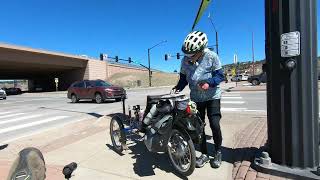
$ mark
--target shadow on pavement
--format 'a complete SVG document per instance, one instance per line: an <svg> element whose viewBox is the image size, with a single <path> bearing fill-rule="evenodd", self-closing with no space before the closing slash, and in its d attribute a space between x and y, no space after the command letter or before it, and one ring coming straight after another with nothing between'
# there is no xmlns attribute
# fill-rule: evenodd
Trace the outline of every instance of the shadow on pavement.
<svg viewBox="0 0 320 180"><path fill-rule="evenodd" d="M81 100L75 103L69 102L66 103L71 104L95 104L97 103L93 100ZM106 104L115 103L118 101L112 100L106 100L100 104Z"/></svg>
<svg viewBox="0 0 320 180"><path fill-rule="evenodd" d="M2 150L8 147L8 144L0 144L0 150Z"/></svg>
<svg viewBox="0 0 320 180"><path fill-rule="evenodd" d="M222 161L227 162L231 164L233 164L240 161L248 161L252 162L256 156L257 155L264 151L266 147L261 147L260 149L255 147L234 148L224 147L223 145L222 150ZM209 154L212 158L214 155L214 144L210 143L207 143L208 150L209 152ZM196 149L198 150L198 146Z"/></svg>
<svg viewBox="0 0 320 180"><path fill-rule="evenodd" d="M121 156L125 155L125 154L117 152L113 146L109 144L106 144L106 145L108 148L116 153Z"/></svg>
<svg viewBox="0 0 320 180"><path fill-rule="evenodd" d="M130 154L134 155L130 158L136 159L136 161L133 165L134 172L139 176L142 177L151 176L156 175L154 171L157 168L168 173L172 173L174 174L181 179L189 179L186 177L184 177L174 172L173 168L170 163L168 156L166 153L153 153L148 151L143 142L139 141L135 141L136 145L128 147L130 148L131 152Z"/></svg>
<svg viewBox="0 0 320 180"><path fill-rule="evenodd" d="M39 107L39 109L45 109L56 110L68 112L72 112L86 114L93 116L97 118L99 118L103 116L105 116L97 113L91 113L79 111L68 110L56 108L51 108L43 107Z"/></svg>

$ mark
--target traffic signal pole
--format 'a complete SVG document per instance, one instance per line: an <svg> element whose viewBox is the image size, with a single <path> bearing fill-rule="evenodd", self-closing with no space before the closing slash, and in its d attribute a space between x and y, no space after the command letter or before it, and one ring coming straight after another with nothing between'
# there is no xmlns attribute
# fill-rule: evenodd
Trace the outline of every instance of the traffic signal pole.
<svg viewBox="0 0 320 180"><path fill-rule="evenodd" d="M148 50L148 68L149 82L149 87L153 86L152 85L151 78L151 72L150 59L150 47Z"/></svg>
<svg viewBox="0 0 320 180"><path fill-rule="evenodd" d="M261 157L255 160L255 167L260 171L289 178L298 179L320 179L319 156L319 120L317 66L317 5L316 0L265 0L266 26L266 49L267 93L268 127L268 138L267 149L268 153L263 153Z"/></svg>

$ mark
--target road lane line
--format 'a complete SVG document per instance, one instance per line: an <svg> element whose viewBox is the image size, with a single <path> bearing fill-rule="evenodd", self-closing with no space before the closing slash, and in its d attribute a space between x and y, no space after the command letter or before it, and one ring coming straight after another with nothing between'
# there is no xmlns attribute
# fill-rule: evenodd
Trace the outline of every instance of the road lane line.
<svg viewBox="0 0 320 180"><path fill-rule="evenodd" d="M37 121L30 123L14 126L8 128L2 129L0 129L0 134L6 133L8 132L17 130L30 127L42 124L47 123L54 121L60 120L66 118L70 116L57 116L55 117L49 118L39 121Z"/></svg>
<svg viewBox="0 0 320 180"><path fill-rule="evenodd" d="M246 102L244 101L221 101L221 104L243 104Z"/></svg>
<svg viewBox="0 0 320 180"><path fill-rule="evenodd" d="M1 116L0 115L0 119L12 117L22 115L26 113L14 113L16 114L12 114Z"/></svg>
<svg viewBox="0 0 320 180"><path fill-rule="evenodd" d="M24 116L17 118L9 120L4 121L0 121L0 125L13 122L16 122L29 119L36 118L41 116L45 116L43 115L37 114L39 115L34 115Z"/></svg>

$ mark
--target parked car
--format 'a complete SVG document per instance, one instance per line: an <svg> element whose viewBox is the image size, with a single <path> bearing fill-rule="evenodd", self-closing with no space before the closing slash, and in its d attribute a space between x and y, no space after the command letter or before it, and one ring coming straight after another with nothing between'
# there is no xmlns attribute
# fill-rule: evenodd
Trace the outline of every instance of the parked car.
<svg viewBox="0 0 320 180"><path fill-rule="evenodd" d="M101 103L105 101L107 99L114 99L117 101L121 101L122 98L126 98L126 91L121 87L115 86L109 83L102 80L86 80L82 81L78 81L74 83L69 87L68 92L68 98L71 99L72 103L75 103L82 99L91 99L95 101L97 103Z"/></svg>
<svg viewBox="0 0 320 180"><path fill-rule="evenodd" d="M0 87L0 98L5 99L6 99L6 92L2 89Z"/></svg>
<svg viewBox="0 0 320 180"><path fill-rule="evenodd" d="M247 81L249 76L245 74L239 74L231 78L231 81L237 82L242 81Z"/></svg>
<svg viewBox="0 0 320 180"><path fill-rule="evenodd" d="M267 76L265 72L258 75L256 75L250 76L248 79L248 83L249 81L252 85L257 86L255 85L260 85L262 83L266 83L267 79Z"/></svg>
<svg viewBox="0 0 320 180"><path fill-rule="evenodd" d="M22 94L22 92L20 88L4 88L4 90L5 90L7 95L17 95Z"/></svg>
<svg viewBox="0 0 320 180"><path fill-rule="evenodd" d="M241 75L235 75L237 76L233 76L231 79L231 81L236 82L242 81L240 80L242 79Z"/></svg>

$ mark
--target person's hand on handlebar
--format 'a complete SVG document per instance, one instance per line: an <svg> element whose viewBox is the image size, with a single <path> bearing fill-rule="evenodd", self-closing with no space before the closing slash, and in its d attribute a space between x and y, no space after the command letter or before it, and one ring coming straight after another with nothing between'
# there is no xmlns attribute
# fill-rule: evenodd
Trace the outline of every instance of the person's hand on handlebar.
<svg viewBox="0 0 320 180"><path fill-rule="evenodd" d="M181 90L177 89L177 86L174 86L171 91L172 95L174 93L179 93L180 91Z"/></svg>

